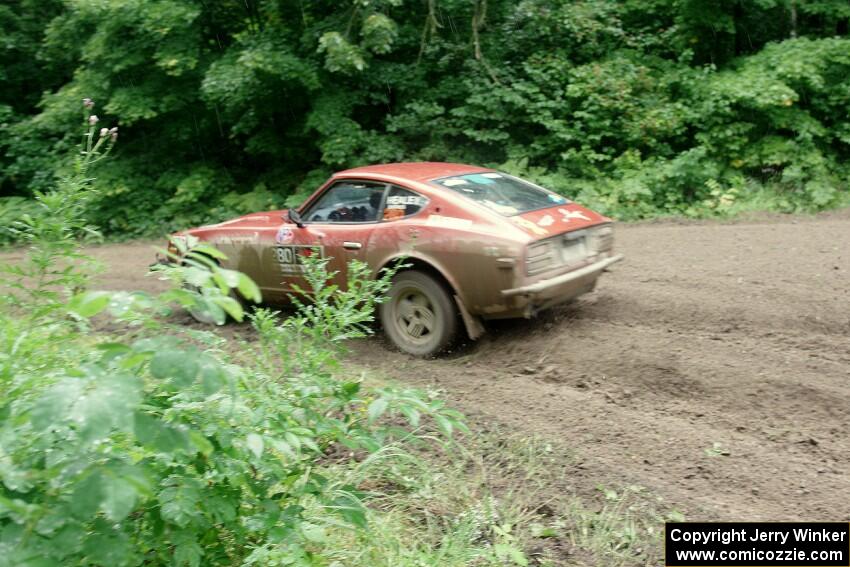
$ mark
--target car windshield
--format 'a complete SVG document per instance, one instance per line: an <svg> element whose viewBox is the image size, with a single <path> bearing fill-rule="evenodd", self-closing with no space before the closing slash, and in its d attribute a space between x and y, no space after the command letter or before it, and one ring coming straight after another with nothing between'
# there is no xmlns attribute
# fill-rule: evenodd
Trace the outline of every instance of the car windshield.
<svg viewBox="0 0 850 567"><path fill-rule="evenodd" d="M433 183L452 190L487 207L496 212L505 216L511 216L534 210L569 203L567 199L523 180L499 172L485 172L455 176L433 180Z"/></svg>

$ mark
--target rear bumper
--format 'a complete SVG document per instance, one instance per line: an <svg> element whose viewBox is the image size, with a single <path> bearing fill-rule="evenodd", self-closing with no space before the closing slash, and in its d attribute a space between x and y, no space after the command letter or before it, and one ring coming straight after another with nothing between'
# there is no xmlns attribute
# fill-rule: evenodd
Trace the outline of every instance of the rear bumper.
<svg viewBox="0 0 850 567"><path fill-rule="evenodd" d="M502 290L502 296L506 298L512 298L516 307L523 307L528 314L574 298L588 291L592 290L599 275L613 264L623 259L623 254L618 254L573 271L517 288Z"/></svg>

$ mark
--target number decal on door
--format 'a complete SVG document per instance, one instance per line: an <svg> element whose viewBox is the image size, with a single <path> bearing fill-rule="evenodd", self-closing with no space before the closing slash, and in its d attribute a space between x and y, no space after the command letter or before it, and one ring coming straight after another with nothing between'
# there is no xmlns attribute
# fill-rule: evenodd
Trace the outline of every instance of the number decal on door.
<svg viewBox="0 0 850 567"><path fill-rule="evenodd" d="M318 254L319 257L324 257L323 247L310 245L288 245L286 246L277 246L274 248L275 258L280 268L281 273L286 274L300 274L305 271L301 260L305 257L309 257Z"/></svg>

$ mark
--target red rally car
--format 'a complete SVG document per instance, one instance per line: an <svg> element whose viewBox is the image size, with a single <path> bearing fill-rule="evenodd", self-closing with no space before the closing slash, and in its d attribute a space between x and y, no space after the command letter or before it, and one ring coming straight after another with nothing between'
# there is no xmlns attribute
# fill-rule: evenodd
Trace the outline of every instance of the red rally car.
<svg viewBox="0 0 850 567"><path fill-rule="evenodd" d="M347 265L354 258L366 262L375 274L401 257L409 267L395 276L388 300L380 306L380 319L386 335L399 349L418 356L433 355L445 349L463 328L472 340L483 334L482 320L533 316L536 312L593 290L599 275L623 256L613 252L613 221L532 183L492 169L460 164L427 162L389 164L361 167L336 173L299 207L290 210L262 212L181 232L211 243L228 255L223 267L239 270L251 276L261 288L265 303L285 303L294 283L305 289L300 258L317 250L330 261L329 270L339 271L337 284L345 285Z"/></svg>

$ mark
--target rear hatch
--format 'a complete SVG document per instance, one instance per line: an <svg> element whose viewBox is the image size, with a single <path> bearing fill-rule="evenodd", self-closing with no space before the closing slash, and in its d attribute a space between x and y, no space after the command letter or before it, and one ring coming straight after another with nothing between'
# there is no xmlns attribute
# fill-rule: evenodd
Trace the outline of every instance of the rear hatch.
<svg viewBox="0 0 850 567"><path fill-rule="evenodd" d="M611 255L613 248L613 230L610 219L574 203L560 205L533 211L511 217L511 221L537 239L528 247L525 264L527 277L557 271L561 272L579 268L606 258Z"/></svg>
<svg viewBox="0 0 850 567"><path fill-rule="evenodd" d="M502 216L528 234L534 241L528 247L526 257L526 272L529 276L557 270L568 271L607 257L612 248L612 230L609 219L575 203L558 194L513 176L495 171L485 171L436 179L431 182L450 190Z"/></svg>

